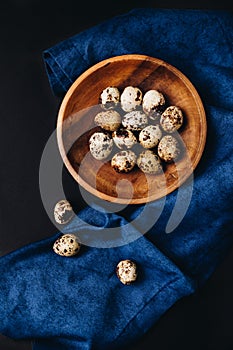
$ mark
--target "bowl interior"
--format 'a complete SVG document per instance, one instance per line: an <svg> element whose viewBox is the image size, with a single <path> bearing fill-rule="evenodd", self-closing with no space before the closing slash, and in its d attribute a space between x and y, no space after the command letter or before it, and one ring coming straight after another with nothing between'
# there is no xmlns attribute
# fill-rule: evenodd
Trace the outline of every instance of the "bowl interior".
<svg viewBox="0 0 233 350"><path fill-rule="evenodd" d="M159 59L142 55L123 55L104 60L91 67L80 76L76 80L68 91L63 100L58 114L57 127L58 146L65 165L70 173L78 183L91 193L105 200L118 203L125 203L138 204L158 199L170 193L180 186L190 175L198 164L204 148L206 137L206 121L204 107L196 89L186 76L173 66ZM94 124L94 115L102 109L99 103L100 92L108 86L117 86L121 93L129 85L139 87L143 93L151 89L156 89L163 93L169 105L178 105L184 113L184 123L179 132L184 150L181 158L174 163L166 164L163 173L159 175L145 175L137 166L129 174L118 173L111 167L110 160L99 161L90 156L88 142L91 134L100 128Z"/></svg>

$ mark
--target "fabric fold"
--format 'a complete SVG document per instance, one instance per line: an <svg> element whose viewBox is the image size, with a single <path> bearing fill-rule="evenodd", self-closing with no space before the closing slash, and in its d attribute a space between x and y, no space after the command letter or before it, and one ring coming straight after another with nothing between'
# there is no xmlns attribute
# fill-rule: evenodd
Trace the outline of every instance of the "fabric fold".
<svg viewBox="0 0 233 350"><path fill-rule="evenodd" d="M46 344L46 339L52 338L51 347L60 341L56 338L61 338L61 342L67 339L66 348L71 342L76 342L75 349L93 349L114 348L144 334L153 323L178 299L193 292L196 284L181 272L178 268L151 243L143 236L131 243L120 247L103 249L83 246L79 256L66 258L56 255L53 251L52 246L54 242L62 233L58 234L48 239L24 247L0 259L0 294L1 304L0 308L1 326L0 330L3 334L15 338L36 338L35 349L40 349L40 338L44 339L41 344ZM139 270L137 281L132 285L126 286L121 283L116 274L116 266L119 261L125 259L130 259L136 262ZM90 227L76 225L77 215L67 227L67 232L78 234ZM86 222L90 222L90 209L84 209L81 216ZM116 225L117 215L113 214L110 218L110 227ZM106 214L98 213L93 208L91 218L98 214L104 218ZM100 227L92 226L92 234ZM121 225L126 224L126 220L121 219ZM153 308L148 308L149 303L153 303Z"/></svg>
<svg viewBox="0 0 233 350"><path fill-rule="evenodd" d="M56 235L45 240L31 244L0 258L0 332L15 339L26 338L34 339L34 350L88 350L117 349L140 337L178 300L193 293L204 284L233 246L232 217L232 204L233 184L231 171L233 158L232 129L233 125L232 110L233 93L232 86L232 53L233 21L232 14L225 11L184 10L139 8L101 23L45 50L43 56L51 88L56 96L63 97L76 78L95 63L115 55L138 53L156 57L168 62L183 72L193 83L200 95L206 112L207 124L207 139L204 153L194 173L193 182L187 182L166 197L162 212L158 219L143 236L147 222L162 208L160 200L148 204L146 215L137 221L133 221L143 212L144 205L131 205L116 215L87 207ZM52 247L54 240L65 232L77 232L87 244L83 245L79 256L71 258L60 257L53 252ZM117 262L127 258L137 261L139 269L139 276L135 284L128 286L122 285L115 273ZM177 217L173 229L168 232L167 225L175 209ZM115 226L117 234L107 237L106 232ZM187 208L183 205L191 198ZM99 241L106 246L97 247ZM119 243L114 246L114 239Z"/></svg>
<svg viewBox="0 0 233 350"><path fill-rule="evenodd" d="M189 76L191 80L195 79L192 70L192 64L202 57L204 61L204 66L209 63L217 64L232 69L232 21L231 14L226 11L165 9L139 8L105 21L65 40L44 51L45 64L51 69L49 76L53 92L60 96L64 95L70 86L69 80L73 81L84 71L94 64L102 60L116 55L138 53L156 57L164 60L175 66ZM59 67L58 71L55 66Z"/></svg>

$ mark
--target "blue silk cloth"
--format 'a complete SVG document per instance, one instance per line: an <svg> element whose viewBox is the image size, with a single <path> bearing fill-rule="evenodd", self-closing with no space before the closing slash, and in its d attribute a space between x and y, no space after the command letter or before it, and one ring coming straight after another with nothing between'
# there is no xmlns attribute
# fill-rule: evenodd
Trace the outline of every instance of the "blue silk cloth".
<svg viewBox="0 0 233 350"><path fill-rule="evenodd" d="M191 200L181 221L169 226L169 220L177 203L184 203L177 209L176 218L182 205L190 198L190 182L167 196L160 216L144 235L140 234L153 216L160 211L161 200L151 202L142 216L144 205L131 205L121 212L113 213L88 205L76 215L63 231L82 233L95 239L108 229L117 227L119 239L126 244L110 247L83 246L78 256L67 258L56 255L51 248L55 240L61 233L44 240L26 246L0 258L0 332L15 339L34 339L34 350L62 350L119 349L142 336L176 301L193 293L204 284L233 246L232 217L232 196L233 183L232 168L233 144L232 140L233 124L233 21L232 14L224 11L184 10L162 10L146 8L139 8L103 22L61 42L44 51L43 55L50 84L55 95L62 97L77 77L88 68L99 61L116 55L136 53L156 57L168 62L182 71L193 83L200 95L205 108L208 128L206 146L200 162L195 170L192 187ZM123 259L133 259L138 265L138 279L134 284L126 286L119 281L115 272L116 264ZM132 222L141 215L141 219ZM131 241L127 237L135 237Z"/></svg>

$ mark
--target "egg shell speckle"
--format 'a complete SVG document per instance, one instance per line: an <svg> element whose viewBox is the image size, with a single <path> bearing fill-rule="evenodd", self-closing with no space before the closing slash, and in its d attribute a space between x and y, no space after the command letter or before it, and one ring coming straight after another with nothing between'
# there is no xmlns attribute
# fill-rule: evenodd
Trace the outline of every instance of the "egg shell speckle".
<svg viewBox="0 0 233 350"><path fill-rule="evenodd" d="M109 131L113 131L118 129L120 127L121 123L121 118L120 114L116 111L112 109L104 111L97 113L97 114L94 119L95 124L96 124L105 130Z"/></svg>
<svg viewBox="0 0 233 350"><path fill-rule="evenodd" d="M141 152L138 157L137 160L137 164L140 169L145 173L152 174L157 174L162 172L163 170L162 164L160 159L157 154L150 150L146 150L142 152Z"/></svg>
<svg viewBox="0 0 233 350"><path fill-rule="evenodd" d="M129 149L133 147L133 146L137 144L137 139L133 132L129 130L121 128L113 132L112 137L114 141L114 142L119 149Z"/></svg>
<svg viewBox="0 0 233 350"><path fill-rule="evenodd" d="M111 154L113 146L113 141L111 137L106 133L102 132L96 132L94 133L93 133L89 140L89 148L92 155L95 159L99 160L103 160L105 159Z"/></svg>
<svg viewBox="0 0 233 350"><path fill-rule="evenodd" d="M103 90L100 96L100 101L104 109L111 109L113 108L119 103L120 99L120 93L118 88L113 86L109 86Z"/></svg>
<svg viewBox="0 0 233 350"><path fill-rule="evenodd" d="M67 223L73 218L74 214L71 204L66 200L64 199L57 202L54 208L54 217L55 221L59 224L65 224Z"/></svg>
<svg viewBox="0 0 233 350"><path fill-rule="evenodd" d="M136 281L137 277L137 268L136 263L128 259L127 259L119 262L116 268L116 272L117 276L122 283L126 285L129 285Z"/></svg>
<svg viewBox="0 0 233 350"><path fill-rule="evenodd" d="M53 249L55 253L61 256L70 257L75 255L78 254L81 247L81 245L76 235L72 234L67 234L63 235L56 240L53 246Z"/></svg>
<svg viewBox="0 0 233 350"><path fill-rule="evenodd" d="M134 152L130 150L124 150L119 152L114 155L111 161L111 165L115 171L120 173L122 172L126 173L132 170L134 167L136 163L136 156Z"/></svg>
<svg viewBox="0 0 233 350"><path fill-rule="evenodd" d="M142 102L142 97L143 95L141 90L137 87L132 86L128 86L126 87L125 87L121 95L120 99L121 103L121 107L125 112L129 112L135 110Z"/></svg>
<svg viewBox="0 0 233 350"><path fill-rule="evenodd" d="M141 111L131 111L133 112L126 113L123 117L122 121L122 125L126 128L133 131L139 131L143 129L144 127L148 125L148 119L146 115Z"/></svg>
<svg viewBox="0 0 233 350"><path fill-rule="evenodd" d="M158 154L160 158L166 162L171 162L175 160L179 157L181 151L180 148L178 140L173 136L171 135L167 135L163 136L158 145Z"/></svg>
<svg viewBox="0 0 233 350"><path fill-rule="evenodd" d="M177 130L182 126L183 122L183 114L181 109L177 106L170 106L166 108L166 109L162 114L160 120L161 127L162 127L165 132L170 133L171 133Z"/></svg>
<svg viewBox="0 0 233 350"><path fill-rule="evenodd" d="M159 126L160 125L148 125L140 131L139 136L139 141L141 145L145 148L152 148L156 146L159 142L162 136L162 132Z"/></svg>
<svg viewBox="0 0 233 350"><path fill-rule="evenodd" d="M148 115L150 119L154 120L160 117L161 113L164 111L165 107L165 99L164 95L160 92L156 90L148 90L144 95L143 97L142 106L144 112Z"/></svg>

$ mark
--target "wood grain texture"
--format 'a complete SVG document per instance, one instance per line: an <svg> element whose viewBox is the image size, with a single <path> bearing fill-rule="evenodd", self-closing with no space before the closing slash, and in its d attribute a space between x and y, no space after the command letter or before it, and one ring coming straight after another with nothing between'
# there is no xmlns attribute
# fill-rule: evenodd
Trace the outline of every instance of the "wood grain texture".
<svg viewBox="0 0 233 350"><path fill-rule="evenodd" d="M100 62L90 68L77 78L68 91L63 100L60 107L57 120L57 132L58 146L65 165L75 180L89 192L107 201L125 204L139 204L156 200L172 192L185 182L195 169L202 155L205 145L207 129L205 111L198 92L186 76L173 66L159 59L142 55L123 55L110 58ZM121 92L128 85L137 86L142 90L143 94L150 89L156 89L163 93L169 105L178 105L184 113L184 123L179 131L178 136L182 145L182 154L176 162L164 165L164 173L157 175L146 175L137 167L127 174L118 173L111 167L109 159L105 161L97 161L89 153L88 141L91 134L98 129L94 123L94 117L101 108L99 104L99 97L102 90L109 86L117 86Z"/></svg>

